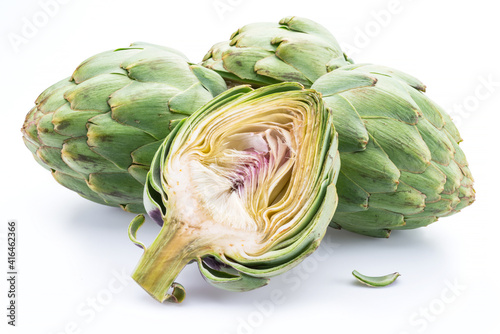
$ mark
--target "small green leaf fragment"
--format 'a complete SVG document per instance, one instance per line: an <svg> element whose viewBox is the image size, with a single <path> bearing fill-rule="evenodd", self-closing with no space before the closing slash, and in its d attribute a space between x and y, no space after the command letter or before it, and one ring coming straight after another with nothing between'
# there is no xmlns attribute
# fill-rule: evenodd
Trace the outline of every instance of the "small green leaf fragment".
<svg viewBox="0 0 500 334"><path fill-rule="evenodd" d="M171 286L172 290L172 293L165 299L167 302L176 303L181 303L184 299L186 295L186 293L185 289L181 284L174 282Z"/></svg>
<svg viewBox="0 0 500 334"><path fill-rule="evenodd" d="M371 276L366 276L362 274L361 275L358 271L354 270L352 273L355 278L360 282L366 285L373 287L382 287L387 286L393 283L393 282L401 275L397 272L383 276L379 276L375 277Z"/></svg>
<svg viewBox="0 0 500 334"><path fill-rule="evenodd" d="M129 238L135 245L145 250L146 249L145 245L141 242L137 240L136 235L139 228L144 224L145 220L145 219L144 215L138 215L133 219L128 228L128 232Z"/></svg>

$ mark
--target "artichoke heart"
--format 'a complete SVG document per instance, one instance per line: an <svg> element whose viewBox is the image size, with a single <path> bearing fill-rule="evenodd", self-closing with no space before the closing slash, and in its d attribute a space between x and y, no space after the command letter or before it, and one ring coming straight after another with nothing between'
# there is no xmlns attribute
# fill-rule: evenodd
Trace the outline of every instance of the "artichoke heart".
<svg viewBox="0 0 500 334"><path fill-rule="evenodd" d="M267 284L269 277L282 273L294 266L317 248L336 209L337 198L335 184L340 166L336 134L329 110L325 108L319 94L296 83L285 83L268 86L255 90L245 86L236 87L218 96L179 124L166 139L156 154L145 187L145 206L149 215L163 226L155 241L145 251L133 275L134 279L158 301L181 301L184 295L182 286L173 281L185 265L192 261L197 261L201 273L208 282L220 288L236 291L250 290ZM134 237L143 219L140 215L130 226L130 238L140 246L145 247Z"/></svg>

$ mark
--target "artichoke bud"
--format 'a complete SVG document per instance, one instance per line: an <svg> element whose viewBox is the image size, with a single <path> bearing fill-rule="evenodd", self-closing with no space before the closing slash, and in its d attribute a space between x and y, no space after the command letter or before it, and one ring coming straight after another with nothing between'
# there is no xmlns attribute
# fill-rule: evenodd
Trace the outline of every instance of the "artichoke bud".
<svg viewBox="0 0 500 334"><path fill-rule="evenodd" d="M254 90L246 86L239 86L222 93L179 124L166 139L154 157L147 179L144 196L145 206L151 218L164 225L151 247L146 248L134 237L144 218L140 216L133 221L129 229L131 239L145 251L132 277L158 301L181 301L184 295L182 287L173 281L186 264L196 261L204 278L213 285L227 290L240 291L250 290L267 284L269 277L282 273L296 265L317 248L336 209L337 198L335 185L340 165L337 147L337 137L329 110L325 108L319 94L296 83L282 83Z"/></svg>
<svg viewBox="0 0 500 334"><path fill-rule="evenodd" d="M250 84L257 87L282 82L297 82L309 88L319 77L341 66L347 65L353 62L342 51L334 36L326 29L314 21L294 16L282 19L279 23L255 23L244 26L232 34L229 41L215 44L204 57L202 65L217 72L225 79L229 86L239 83Z"/></svg>
<svg viewBox="0 0 500 334"><path fill-rule="evenodd" d="M321 93L326 106L332 110L333 122L339 134L339 148L342 165L338 183L339 204L331 226L375 237L388 237L391 230L413 229L431 224L439 218L456 213L474 201L473 179L464 154L458 144L462 140L449 116L424 94L425 85L415 78L403 72L383 66L367 64L357 64L339 67L316 81L312 88Z"/></svg>
<svg viewBox="0 0 500 334"><path fill-rule="evenodd" d="M150 163L157 149L179 120L186 117L227 88L223 79L215 72L199 65L191 65L182 53L171 48L144 43L134 43L130 47L104 52L91 57L79 65L71 77L61 81L45 90L36 101L36 106L28 113L22 129L24 142L39 163L51 171L55 179L64 186L95 202L112 206L120 206L125 210L138 213L145 212L142 202L143 189Z"/></svg>

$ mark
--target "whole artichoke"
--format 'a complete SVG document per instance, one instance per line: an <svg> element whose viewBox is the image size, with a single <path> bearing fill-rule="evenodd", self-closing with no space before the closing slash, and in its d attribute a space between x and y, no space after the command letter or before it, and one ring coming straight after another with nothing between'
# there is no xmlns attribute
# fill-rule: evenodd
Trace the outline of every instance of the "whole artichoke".
<svg viewBox="0 0 500 334"><path fill-rule="evenodd" d="M474 202L473 180L464 154L458 145L461 140L459 133L448 115L424 94L425 86L418 80L404 73L385 67L373 65L348 65L335 70L319 78L311 87L322 94L325 104L332 112L332 118L339 135L339 148L342 166L337 185L339 204L331 225L359 233L379 237L388 237L391 229L412 229L427 225L442 217L454 214Z"/></svg>
<svg viewBox="0 0 500 334"><path fill-rule="evenodd" d="M217 73L198 65L191 65L183 54L173 49L144 43L134 43L129 47L101 53L86 60L76 69L71 78L60 81L43 92L36 101L36 105L28 114L22 129L25 143L40 164L51 171L55 179L64 186L95 202L113 206L120 206L130 212L144 212L142 197L145 180L152 159L157 149L179 120L185 118L214 97L227 89L225 82Z"/></svg>
<svg viewBox="0 0 500 334"><path fill-rule="evenodd" d="M407 74L384 67L371 65L353 65L351 60L345 56L331 34L315 22L303 18L291 17L281 20L279 25L268 23L258 23L247 25L233 34L230 41L214 45L204 58L203 65L216 71L230 84L243 83L259 86L276 82L297 81L322 93L327 106L332 109L333 121L339 134L339 149L341 153L342 165L338 186L339 206L330 226L372 236L388 237L391 229L409 229L427 225L435 221L440 217L450 215L471 204L474 200L473 180L464 155L458 145L461 139L449 116L438 106L424 95L425 87L420 81Z"/></svg>
<svg viewBox="0 0 500 334"><path fill-rule="evenodd" d="M140 216L131 223L129 232L132 240L145 251L132 277L157 300L179 302L184 298L184 291L181 285L173 281L185 265L192 261L197 261L202 274L208 282L223 289L245 291L267 284L269 277L279 274L293 267L317 248L335 211L337 197L335 187L339 166L336 135L330 113L324 106L319 94L296 83L284 83L253 90L246 86L239 86L225 92L182 121L169 135L153 160L145 188L145 205L150 216L164 226L149 249L137 241L135 235L144 218Z"/></svg>
<svg viewBox="0 0 500 334"><path fill-rule="evenodd" d="M246 25L231 35L230 41L222 42L214 45L204 57L202 65L218 72L231 85L243 83L259 86L282 82L298 82L309 88L319 77L340 66L346 65L350 62L343 53L336 40L329 31L314 21L298 17L286 17L277 24L273 23L257 23Z"/></svg>

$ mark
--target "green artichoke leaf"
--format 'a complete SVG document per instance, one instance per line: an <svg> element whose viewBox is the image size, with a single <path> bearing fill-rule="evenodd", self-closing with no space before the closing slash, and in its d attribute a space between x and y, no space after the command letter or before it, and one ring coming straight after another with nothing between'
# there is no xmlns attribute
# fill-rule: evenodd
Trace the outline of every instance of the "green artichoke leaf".
<svg viewBox="0 0 500 334"><path fill-rule="evenodd" d="M225 91L227 87L223 79L215 72L204 67L200 65L193 64L190 67L193 73L198 79L205 89L206 89L210 92L212 96L216 96L220 94Z"/></svg>
<svg viewBox="0 0 500 334"><path fill-rule="evenodd" d="M462 170L453 159L448 165L443 165L436 163L435 166L443 172L446 176L446 184L445 182L444 187L443 194L451 194L455 192L460 188L464 175Z"/></svg>
<svg viewBox="0 0 500 334"><path fill-rule="evenodd" d="M336 213L343 212L354 212L366 210L368 209L368 201L370 194L364 190L352 180L345 175L341 169L338 179L337 184L337 188L342 189L342 191L339 191L339 202ZM342 160L342 153L341 158Z"/></svg>
<svg viewBox="0 0 500 334"><path fill-rule="evenodd" d="M36 129L38 136L40 142L44 143L44 146L48 146L58 148L62 148L64 141L70 137L55 132L54 125L52 121L53 113L49 113L41 116L38 120Z"/></svg>
<svg viewBox="0 0 500 334"><path fill-rule="evenodd" d="M64 136L69 137L76 137L85 136L87 131L87 121L91 118L102 113L99 111L88 110L84 111L80 110L72 110L68 102L56 110L53 114L51 121L53 125L53 131Z"/></svg>
<svg viewBox="0 0 500 334"><path fill-rule="evenodd" d="M29 112L26 117L25 122L22 129L23 133L23 138L25 142L29 142L31 145L35 145L37 148L41 144L38 137L37 126L37 120L41 118L43 114L37 107L33 107ZM34 151L31 147L30 150L34 155L36 152L36 148Z"/></svg>
<svg viewBox="0 0 500 334"><path fill-rule="evenodd" d="M43 105L43 108L35 108L39 111L43 113L47 113L55 110L67 101L61 98L66 90L69 88L76 86L76 84L68 77L52 85L45 90L39 95L35 101L35 104L40 107ZM55 107L50 105L55 102Z"/></svg>
<svg viewBox="0 0 500 334"><path fill-rule="evenodd" d="M353 107L362 118L388 118L400 121L404 123L413 125L418 123L418 113L413 104L408 102L400 96L392 94L375 86L368 89L352 89L339 94L351 103Z"/></svg>
<svg viewBox="0 0 500 334"><path fill-rule="evenodd" d="M302 38L290 39L286 36L283 38L275 38L270 42L277 45L276 52L276 57L280 59L285 63L291 66L302 76L309 80L303 84L309 87L320 77L327 72L327 64L333 59L337 59L342 54L337 50L333 49L327 44L320 40L310 37L302 40ZM285 81L290 81L294 76L288 77L285 72L282 77L280 72L273 76L272 68L268 68L269 76L273 77L278 80ZM304 59L308 59L307 63Z"/></svg>
<svg viewBox="0 0 500 334"><path fill-rule="evenodd" d="M163 83L182 90L186 89L199 81L191 71L190 64L182 57L173 53L167 53L160 49L154 48L150 48L139 54L133 55L120 65L128 72L128 76L132 79L141 82L152 82Z"/></svg>
<svg viewBox="0 0 500 334"><path fill-rule="evenodd" d="M326 41L332 46L340 50L340 46L332 34L325 28L319 24L309 19L304 18L295 16L290 16L282 19L279 22L282 28L286 28L290 30L316 36L321 39Z"/></svg>
<svg viewBox="0 0 500 334"><path fill-rule="evenodd" d="M142 146L131 153L133 161L132 165L129 169L136 165L140 165L149 167L151 161L151 157L153 157L160 146L164 140L162 139ZM144 184L146 178L140 178Z"/></svg>
<svg viewBox="0 0 500 334"><path fill-rule="evenodd" d="M410 215L423 212L426 205L425 203L426 195L402 182L400 182L396 191L392 192L378 193L373 193L369 199L369 206L375 208L387 210L393 212L398 212L406 215Z"/></svg>
<svg viewBox="0 0 500 334"><path fill-rule="evenodd" d="M28 137L23 137L23 140L25 144L27 147L35 157L37 158L39 157L36 157L37 151L39 148L39 144L35 143ZM40 161L41 165L48 169L51 169L46 164Z"/></svg>
<svg viewBox="0 0 500 334"><path fill-rule="evenodd" d="M203 278L210 284L218 288L230 291L247 291L262 287L268 284L270 280L269 278L261 278L248 275L239 272L233 268L228 266L223 263L219 262L217 266L219 270L214 269L209 266L206 259L198 258L198 266ZM215 260L210 261L212 264Z"/></svg>
<svg viewBox="0 0 500 334"><path fill-rule="evenodd" d="M222 55L222 65L224 70L233 74L232 79L242 78L244 82L252 83L264 82L261 84L270 84L278 82L271 78L267 80L266 76L262 76L257 72L255 68L258 61L269 58L274 58L274 52L271 52L256 48L247 48L244 53L234 47L229 47ZM261 71L264 71L265 67L264 65Z"/></svg>
<svg viewBox="0 0 500 334"><path fill-rule="evenodd" d="M85 175L85 178L88 178L89 174L103 172L123 172L123 170L108 160L91 150L88 145L86 137L83 136L79 137L71 138L65 141L62 149L53 154L60 156L65 165L66 165L81 175ZM53 157L50 161L55 161L57 157ZM60 170L64 170L63 164L61 165Z"/></svg>
<svg viewBox="0 0 500 334"><path fill-rule="evenodd" d="M193 111L198 109L203 105L205 101L209 101L212 97L209 91L207 91L199 81L190 87L181 92L170 99L168 105L171 111L175 113L181 114L184 116L192 114Z"/></svg>
<svg viewBox="0 0 500 334"><path fill-rule="evenodd" d="M76 192L83 197L94 202L105 205L112 205L104 200L99 194L90 189L85 179L80 177L75 177L71 175L55 170L53 170L52 173L54 179L62 185Z"/></svg>
<svg viewBox="0 0 500 334"><path fill-rule="evenodd" d="M310 86L312 81L306 76L302 73L297 71L294 67L288 64L273 54L269 56L258 60L255 64L254 69L255 73L261 76L265 77L269 77L276 80L276 82L283 81L297 82L306 85ZM256 77L256 79L260 77Z"/></svg>
<svg viewBox="0 0 500 334"><path fill-rule="evenodd" d="M359 115L352 105L346 99L339 95L330 96L324 97L324 101L328 105L332 112L332 117L336 120L344 120L342 121L336 121L337 125L336 126L337 130L344 134L339 139L339 152L352 152L365 150L369 139L369 135L364 123Z"/></svg>
<svg viewBox="0 0 500 334"><path fill-rule="evenodd" d="M452 137L446 132L454 148L455 153L454 158L455 162L462 168L464 173L466 176L470 176L470 172L463 170L469 168L467 167L468 163L465 155L461 148L459 147L458 143L454 141Z"/></svg>
<svg viewBox="0 0 500 334"><path fill-rule="evenodd" d="M399 169L416 173L423 173L431 163L431 152L415 126L408 126L400 121L389 118L365 118L365 123L368 131L373 137L376 142L386 153L392 161Z"/></svg>
<svg viewBox="0 0 500 334"><path fill-rule="evenodd" d="M392 212L382 209L370 208L370 210L355 212L338 212L334 218L334 222L338 221L342 221L342 226L372 230L378 230L383 229L387 230L406 225L405 224L404 215L402 214Z"/></svg>
<svg viewBox="0 0 500 334"><path fill-rule="evenodd" d="M460 143L462 140L458 130L453 122L451 118L445 111L440 108L442 115L443 118L445 123L444 128L449 135L456 143Z"/></svg>
<svg viewBox="0 0 500 334"><path fill-rule="evenodd" d="M352 273L355 278L360 282L371 287L384 287L389 285L393 283L401 275L397 272L388 275L380 276L367 276L359 273L358 271L354 270Z"/></svg>
<svg viewBox="0 0 500 334"><path fill-rule="evenodd" d="M132 221L129 225L128 232L129 239L137 246L140 248L145 249L146 247L144 244L137 239L137 233L140 227L144 224L145 220L145 219L144 215L137 215Z"/></svg>
<svg viewBox="0 0 500 334"><path fill-rule="evenodd" d="M94 77L104 74L121 73L126 75L128 73L119 65L125 60L135 54L139 53L143 49L137 48L123 48L115 50L103 52L93 56L81 63L73 73L72 79L75 83L79 84Z"/></svg>
<svg viewBox="0 0 500 334"><path fill-rule="evenodd" d="M151 135L135 127L130 126L115 122L112 118L110 113L106 113L92 118L88 123L87 140L91 150L113 163L121 169L125 170L131 165L132 161L131 152L136 150L140 147L156 141Z"/></svg>
<svg viewBox="0 0 500 334"><path fill-rule="evenodd" d="M444 185L446 181L446 175L437 168L435 164L431 164L423 173L413 173L402 171L401 174L401 181L412 185L421 192L426 195L426 202L434 202L439 200L444 189Z"/></svg>
<svg viewBox="0 0 500 334"><path fill-rule="evenodd" d="M128 169L128 171L136 180L142 184L145 184L145 181L150 168L151 158L156 152L164 140L160 140L142 146L137 149L131 153L132 158L133 162Z"/></svg>
<svg viewBox="0 0 500 334"><path fill-rule="evenodd" d="M109 96L117 90L132 82L126 75L113 73L108 74L106 73L91 78L70 89L64 94L64 98L71 103L71 108L75 110L87 110L98 111L102 113L110 111L110 107L108 101Z"/></svg>
<svg viewBox="0 0 500 334"><path fill-rule="evenodd" d="M371 87L375 85L378 80L374 77L366 74L349 71L338 70L340 71L335 72L335 75L323 76L314 82L314 88L322 93L324 97L333 96L336 94L353 89L357 88L366 87Z"/></svg>
<svg viewBox="0 0 500 334"><path fill-rule="evenodd" d="M75 89L76 85L72 82L67 79L65 79L60 82L50 87L39 96L35 102L37 111L41 114L39 117L43 115L49 115L54 112L62 106L68 102L65 98L65 93L69 90Z"/></svg>
<svg viewBox="0 0 500 334"><path fill-rule="evenodd" d="M341 152L341 158L343 163L343 167L341 171L346 177L352 180L367 193L372 193L393 192L397 189L401 173L400 171L380 146L378 146L373 138L370 138L365 150L358 152Z"/></svg>
<svg viewBox="0 0 500 334"><path fill-rule="evenodd" d="M169 101L175 96L182 92L178 89L162 83L142 82L135 81L130 84L118 90L111 95L108 102L111 108L111 117L116 121L122 124L137 128L149 134L158 140L165 138L169 132L169 123L174 119L183 118L186 116L173 113L169 108Z"/></svg>
<svg viewBox="0 0 500 334"><path fill-rule="evenodd" d="M201 273L212 285L229 290L246 291L265 285L270 277L280 274L295 266L318 247L334 214L337 205L336 182L340 165L336 133L328 110L317 92L305 89L297 83L284 83L253 90L246 86L238 86L223 93L182 121L167 138L154 157L144 191L145 206L152 219L163 224L161 231L153 243L146 249L132 277L159 302L171 299L169 292L174 280L185 265L196 260Z"/></svg>
<svg viewBox="0 0 500 334"><path fill-rule="evenodd" d="M419 109L422 113L426 120L430 122L433 126L440 130L444 127L444 120L443 111L424 94L420 92L413 89L409 89L408 91L411 97L415 102L418 105Z"/></svg>
<svg viewBox="0 0 500 334"><path fill-rule="evenodd" d="M58 148L45 146L41 146L36 150L36 155L44 164L48 166L50 165L50 169L54 171L63 171L67 174L76 177L82 177L82 174L77 171L73 168L69 169L67 163L63 159L61 154L61 150Z"/></svg>
<svg viewBox="0 0 500 334"><path fill-rule="evenodd" d="M143 192L143 185L130 175L127 171L119 173L94 173L90 174L87 183L90 189L91 189L97 193L107 202L111 203L116 202L125 204L128 203L141 203L133 194L140 191Z"/></svg>
<svg viewBox="0 0 500 334"><path fill-rule="evenodd" d="M440 164L445 165L449 165L455 155L455 149L452 143L444 132L440 130L433 125L425 118L418 121L417 127L423 139L429 148L429 149L432 154L432 160Z"/></svg>

